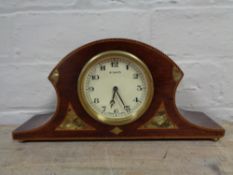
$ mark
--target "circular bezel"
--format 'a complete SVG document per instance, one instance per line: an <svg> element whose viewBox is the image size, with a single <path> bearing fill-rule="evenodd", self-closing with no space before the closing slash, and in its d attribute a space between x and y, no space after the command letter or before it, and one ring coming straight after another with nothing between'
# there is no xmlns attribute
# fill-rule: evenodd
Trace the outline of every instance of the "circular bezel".
<svg viewBox="0 0 233 175"><path fill-rule="evenodd" d="M134 121L143 115L143 114L148 108L149 107L153 97L154 93L154 85L152 76L148 68L144 62L134 55L128 52L117 50L112 50L108 51L105 51L98 54L91 58L85 65L82 69L80 74L78 78L77 92L78 92L79 99L83 107L88 114L94 119L105 124L112 125L124 125L130 123ZM142 70L146 79L148 87L147 90L148 91L143 104L137 111L127 116L119 118L112 118L106 117L100 113L97 113L91 106L86 99L84 92L84 86L85 76L89 69L93 66L97 64L101 61L106 60L114 56L119 56L124 57L128 59L139 66Z"/></svg>

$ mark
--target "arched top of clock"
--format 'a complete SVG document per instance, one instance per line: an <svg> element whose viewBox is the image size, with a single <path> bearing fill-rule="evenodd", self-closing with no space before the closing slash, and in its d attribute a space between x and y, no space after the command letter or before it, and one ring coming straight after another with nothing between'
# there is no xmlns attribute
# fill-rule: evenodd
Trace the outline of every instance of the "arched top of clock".
<svg viewBox="0 0 233 175"><path fill-rule="evenodd" d="M157 49L138 41L128 39L114 38L95 41L87 44L73 51L60 61L50 74L49 79L55 87L57 95L57 109L53 115L36 116L18 128L13 133L13 138L21 141L40 140L112 140L139 139L215 139L224 136L224 129L205 115L201 113L194 113L184 112L181 114L176 107L175 98L176 89L183 76L183 72L169 57ZM121 126L108 125L97 121L90 117L81 104L78 97L77 88L77 81L80 73L85 64L93 57L97 54L111 50L118 50L131 53L141 59L147 66L152 76L154 83L154 95L151 103L149 107L141 117L134 121Z"/></svg>

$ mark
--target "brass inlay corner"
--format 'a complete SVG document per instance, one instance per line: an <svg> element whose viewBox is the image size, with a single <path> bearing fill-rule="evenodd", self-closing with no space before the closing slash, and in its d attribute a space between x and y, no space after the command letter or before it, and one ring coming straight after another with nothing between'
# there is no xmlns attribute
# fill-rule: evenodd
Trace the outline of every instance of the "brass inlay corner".
<svg viewBox="0 0 233 175"><path fill-rule="evenodd" d="M221 138L215 138L212 140L217 141Z"/></svg>
<svg viewBox="0 0 233 175"><path fill-rule="evenodd" d="M120 134L120 133L124 131L122 129L118 127L115 127L111 130L109 131L116 135Z"/></svg>
<svg viewBox="0 0 233 175"><path fill-rule="evenodd" d="M149 121L145 123L137 129L158 129L165 128L163 129L170 128L176 128L176 125L172 122L168 116L164 103L162 103L159 108L154 117L152 117Z"/></svg>
<svg viewBox="0 0 233 175"><path fill-rule="evenodd" d="M182 73L177 66L174 66L172 72L173 76L173 80L177 82L178 81L182 78Z"/></svg>
<svg viewBox="0 0 233 175"><path fill-rule="evenodd" d="M92 127L83 121L75 112L71 104L69 104L67 110L67 112L62 123L55 129L58 130L94 130L96 129Z"/></svg>
<svg viewBox="0 0 233 175"><path fill-rule="evenodd" d="M56 85L59 79L59 73L58 69L56 69L50 74L49 79L53 84L54 85Z"/></svg>

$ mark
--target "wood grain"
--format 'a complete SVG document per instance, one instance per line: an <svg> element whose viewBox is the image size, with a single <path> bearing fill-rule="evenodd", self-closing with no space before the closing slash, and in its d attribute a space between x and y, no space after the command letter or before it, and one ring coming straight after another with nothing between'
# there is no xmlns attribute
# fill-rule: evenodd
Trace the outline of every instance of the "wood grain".
<svg viewBox="0 0 233 175"><path fill-rule="evenodd" d="M217 142L211 141L123 141L106 141L92 142L88 141L70 142L30 142L22 143L11 140L11 132L16 126L0 126L0 174L7 175L68 175L116 175L152 175L156 174L163 175L170 175L174 174L185 175L233 175L233 123L228 123L220 122L226 129L226 136Z"/></svg>

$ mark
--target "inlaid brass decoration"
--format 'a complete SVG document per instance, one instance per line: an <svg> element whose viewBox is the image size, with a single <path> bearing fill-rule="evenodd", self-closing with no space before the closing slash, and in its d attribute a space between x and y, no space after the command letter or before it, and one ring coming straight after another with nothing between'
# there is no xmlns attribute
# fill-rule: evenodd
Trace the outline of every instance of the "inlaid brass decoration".
<svg viewBox="0 0 233 175"><path fill-rule="evenodd" d="M159 108L154 117L153 117L147 122L137 129L153 129L170 128L176 128L176 126L170 119L167 114L164 103L162 103Z"/></svg>
<svg viewBox="0 0 233 175"><path fill-rule="evenodd" d="M122 129L118 127L114 127L111 131L113 134L117 135L121 133L122 132L124 131Z"/></svg>
<svg viewBox="0 0 233 175"><path fill-rule="evenodd" d="M56 130L94 130L96 129L92 127L84 122L75 112L71 104L69 104L68 107L66 115L64 118L63 122L58 126Z"/></svg>
<svg viewBox="0 0 233 175"><path fill-rule="evenodd" d="M58 69L56 69L50 74L49 79L53 84L54 85L56 85L59 79L59 73Z"/></svg>
<svg viewBox="0 0 233 175"><path fill-rule="evenodd" d="M182 78L182 72L176 67L178 66L174 66L173 69L173 73L172 71L173 75L173 80L177 82Z"/></svg>

